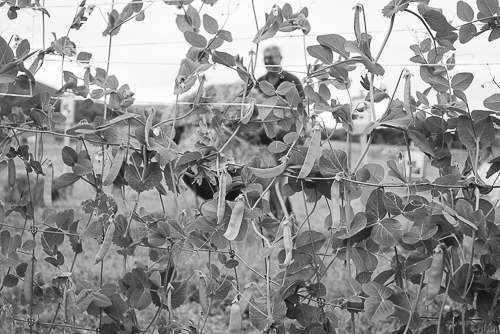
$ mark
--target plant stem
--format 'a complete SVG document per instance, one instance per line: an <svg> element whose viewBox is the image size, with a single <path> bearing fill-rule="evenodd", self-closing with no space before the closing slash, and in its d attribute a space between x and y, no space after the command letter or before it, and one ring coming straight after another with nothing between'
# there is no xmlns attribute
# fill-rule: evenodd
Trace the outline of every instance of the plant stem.
<svg viewBox="0 0 500 334"><path fill-rule="evenodd" d="M380 58L385 47L391 34L393 28L396 14L391 17L389 28L379 51L375 59L376 64ZM374 75L372 73L370 83L370 105L372 116L372 121L375 122L377 118L376 115L374 97ZM353 169L354 174L359 167L369 149L370 146L373 140L372 132L376 129L371 129L368 142L366 144L365 149L358 160Z"/></svg>

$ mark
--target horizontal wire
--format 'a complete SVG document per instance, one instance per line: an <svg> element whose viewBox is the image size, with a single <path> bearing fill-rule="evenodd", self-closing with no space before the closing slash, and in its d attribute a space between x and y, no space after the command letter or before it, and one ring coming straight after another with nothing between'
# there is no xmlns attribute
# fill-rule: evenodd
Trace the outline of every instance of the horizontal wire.
<svg viewBox="0 0 500 334"><path fill-rule="evenodd" d="M126 43L120 44L113 44L113 47L141 46L148 45L157 45L180 44L184 44L188 41L184 40L182 41L176 41L154 42ZM309 34L307 35L286 35L274 36L273 39L299 38L308 37L314 37L323 36L329 34ZM422 29L397 29L392 32L407 32L411 31L420 32L425 32L428 30ZM78 48L104 48L109 46L102 43L102 45L82 45ZM246 40L252 40L256 37L242 37L238 38L233 38L233 41ZM334 34L341 35L353 35L356 33L348 31L350 32L337 32ZM376 34L387 33L387 31L373 31L369 34Z"/></svg>
<svg viewBox="0 0 500 334"><path fill-rule="evenodd" d="M68 8L72 8L79 7L79 5L73 4L71 5L55 5L51 6L51 5L46 6L26 7L22 9L31 9L29 8L38 9L47 9ZM93 3L87 3L85 6L87 7L91 5L96 6L108 6L125 4L130 4L131 2L132 1L127 1L125 2L113 2ZM165 2L162 0L137 0L133 2L135 3L133 4L146 4L150 3Z"/></svg>
<svg viewBox="0 0 500 334"><path fill-rule="evenodd" d="M448 63L444 64L438 63L423 64L417 63L410 63L388 64L379 64L383 67L398 67L396 66L414 67L425 66L423 67L442 66L493 66L500 65L500 62L483 62L481 63ZM140 65L165 66L180 66L180 63L152 62L119 61L92 60L90 60L90 63L107 64ZM262 68L269 67L305 67L305 65L294 64L280 65L267 65L263 64L256 66ZM75 63L83 65L87 65L89 62L87 61L81 62L75 59L71 59L65 58L65 62ZM60 62L60 59L52 59L48 58L43 61L56 62ZM361 66L365 65L361 63L356 63L354 64L348 64L350 65ZM330 67L336 64L331 64Z"/></svg>

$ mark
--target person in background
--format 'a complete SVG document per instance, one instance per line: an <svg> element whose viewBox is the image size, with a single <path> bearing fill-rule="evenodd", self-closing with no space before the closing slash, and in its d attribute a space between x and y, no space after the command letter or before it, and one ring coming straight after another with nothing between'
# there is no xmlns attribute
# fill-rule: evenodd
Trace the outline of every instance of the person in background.
<svg viewBox="0 0 500 334"><path fill-rule="evenodd" d="M295 84L300 97L304 99L304 91L299 79L295 76L285 71L281 67L281 62L282 58L280 50L277 46L269 46L264 51L264 62L268 71L264 76L260 77L257 81L267 81L273 85L276 90L282 82L291 82ZM257 84L258 91L263 94L263 92Z"/></svg>

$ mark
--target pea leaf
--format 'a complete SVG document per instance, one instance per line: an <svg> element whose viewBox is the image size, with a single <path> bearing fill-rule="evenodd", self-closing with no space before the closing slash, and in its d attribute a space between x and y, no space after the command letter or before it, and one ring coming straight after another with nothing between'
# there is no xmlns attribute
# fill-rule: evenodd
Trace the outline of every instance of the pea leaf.
<svg viewBox="0 0 500 334"><path fill-rule="evenodd" d="M487 98L484 102L484 106L489 109L497 111L500 111L500 94L496 93Z"/></svg>
<svg viewBox="0 0 500 334"><path fill-rule="evenodd" d="M371 235L372 239L381 246L387 247L391 247L399 244L399 240L403 238L403 230L400 222L392 218L386 218L376 224L373 229Z"/></svg>
<svg viewBox="0 0 500 334"><path fill-rule="evenodd" d="M260 331L264 331L268 325L267 308L267 300L265 297L261 297L254 300L254 301L250 306L250 319L253 325ZM284 301L280 294L275 291L271 291L271 317L275 323L282 323L286 316L286 306Z"/></svg>
<svg viewBox="0 0 500 334"><path fill-rule="evenodd" d="M457 14L459 18L463 21L470 22L474 20L474 11L471 6L467 3L463 1L458 1L457 6Z"/></svg>
<svg viewBox="0 0 500 334"><path fill-rule="evenodd" d="M78 181L80 178L79 176L73 173L66 173L62 175L55 181L53 188L54 191L67 187Z"/></svg>
<svg viewBox="0 0 500 334"><path fill-rule="evenodd" d="M422 16L432 29L437 32L445 32L455 30L455 28L449 24L445 16L441 13L437 11L432 9L429 9L422 13Z"/></svg>
<svg viewBox="0 0 500 334"><path fill-rule="evenodd" d="M395 311L395 307L393 303L388 299L393 293L393 291L381 284L374 282L370 282L362 286L364 292L370 296L365 302L364 308L366 313L369 320L374 321L379 321L385 319Z"/></svg>

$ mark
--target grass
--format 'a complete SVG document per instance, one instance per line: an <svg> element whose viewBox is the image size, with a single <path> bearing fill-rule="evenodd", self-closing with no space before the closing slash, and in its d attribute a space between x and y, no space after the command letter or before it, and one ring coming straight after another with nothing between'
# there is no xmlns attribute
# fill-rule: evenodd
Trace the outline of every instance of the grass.
<svg viewBox="0 0 500 334"><path fill-rule="evenodd" d="M92 265L98 246L97 242L88 239L84 244L84 252L78 256L72 276L73 287L88 280L98 287L100 276L100 266ZM261 241L249 227L246 239L240 243L236 243L234 247L236 254L245 260L248 265L261 273L265 272L263 258L261 254ZM201 321L200 308L198 303L197 278L192 278L189 283L187 300L184 305L174 311L179 323L185 324L189 321L196 325ZM68 198L57 203L56 210L75 208L77 217L81 218L80 228L84 227L89 217L79 209L81 202L94 196L93 191L89 185L83 182L77 182ZM343 282L346 276L344 265L340 260L335 260L322 282L327 288L327 302L343 296ZM221 333L226 331L228 320L230 302L235 294L234 289L225 301L215 304L206 326L205 333ZM395 318L390 317L384 321L376 323L370 322L361 314L356 317L356 333L379 333L393 331L401 326ZM104 282L116 283L122 275L124 262L123 257L115 252L117 246L113 246L105 260L103 278ZM323 198L314 209L314 204L307 204L307 210L311 215L309 222L312 228L326 235L330 234L324 227L324 220L331 213ZM201 270L206 272L207 253L194 253L186 263L178 268L178 280L188 277L193 270ZM386 160L395 159L397 153L403 150L400 146L391 148L373 145L369 162L383 165L387 173ZM159 216L163 214L156 191L150 191L141 196L139 207ZM240 287L252 282L257 282L261 290L265 290L264 281L241 263L237 268ZM37 270L42 273L47 283L59 271L42 260L44 256L40 244L35 250L39 260ZM297 194L291 198L299 225L306 221L306 208L301 194ZM62 145L45 146L47 156L53 161L57 175L63 172L62 162L58 152ZM147 249L139 247L133 257L127 257L127 268L131 268L137 263L149 263ZM351 333L350 313L334 310L339 320L339 333ZM98 320L94 317L86 314L76 317L77 327L95 328ZM193 192L187 191L180 196L181 209L194 208L196 200ZM145 328L156 310L152 307L137 314L141 327ZM175 216L174 196L170 193L164 200L166 215ZM65 243L61 250L66 257L66 261L60 271L69 271L72 255L69 245ZM21 282L16 289L4 289L2 297L5 300L20 296ZM54 315L54 307L50 306L38 319L43 322L51 322ZM14 213L5 220L7 224L19 226L23 224L19 214ZM251 324L246 314L243 321L244 333L258 333ZM379 271L388 269L391 255L386 258L379 256ZM271 268L271 278L280 271L274 258ZM353 163L359 156L359 147L353 144L352 153ZM214 260L222 272L233 275L233 270L225 269L218 261ZM356 199L353 203L356 212L363 209L360 201ZM60 313L55 323L65 323L64 312ZM5 332L16 333L19 327L11 328L8 322ZM335 148L344 148L346 144L331 142ZM51 333L65 333L61 328L55 328ZM136 195L132 193L129 196L131 207ZM37 224L41 223L40 219L42 208L37 213ZM8 269L0 267L2 278ZM334 217L339 215L337 206L333 212ZM18 176L24 166L18 164ZM329 253L325 261L329 262L333 255ZM91 153L96 152L97 148L89 147ZM26 324L18 323L15 325L27 328ZM428 179L434 179L438 175L429 175ZM9 228L3 228L15 233L20 233ZM0 177L5 181L6 171ZM75 333L86 333L78 329ZM22 259L27 260L28 256L24 255ZM410 227L406 225L405 232Z"/></svg>

